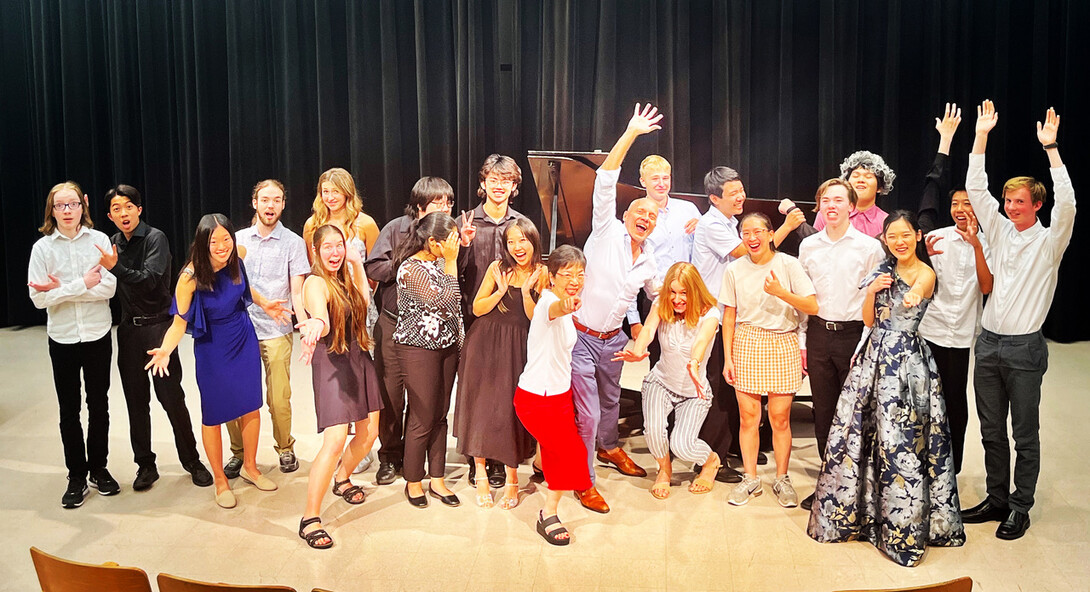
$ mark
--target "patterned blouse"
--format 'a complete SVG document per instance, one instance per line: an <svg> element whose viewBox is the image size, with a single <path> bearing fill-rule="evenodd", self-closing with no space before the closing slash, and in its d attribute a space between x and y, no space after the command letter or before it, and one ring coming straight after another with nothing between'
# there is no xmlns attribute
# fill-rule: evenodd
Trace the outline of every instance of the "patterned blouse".
<svg viewBox="0 0 1090 592"><path fill-rule="evenodd" d="M398 320L393 339L396 343L429 349L444 349L452 345L461 347L464 337L460 303L460 292L458 278L444 273L444 259L428 262L409 257L400 266L396 274L398 313Z"/></svg>

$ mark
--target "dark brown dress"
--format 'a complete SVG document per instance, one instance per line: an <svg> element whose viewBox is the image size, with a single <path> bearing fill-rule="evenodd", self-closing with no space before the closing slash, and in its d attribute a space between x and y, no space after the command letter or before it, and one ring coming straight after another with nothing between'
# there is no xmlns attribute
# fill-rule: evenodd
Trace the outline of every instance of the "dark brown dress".
<svg viewBox="0 0 1090 592"><path fill-rule="evenodd" d="M509 287L501 302L507 311L502 311L499 304L491 311L473 323L467 336L459 364L457 394L454 419L454 435L458 438L457 451L463 455L494 459L513 467L534 454L535 443L516 415L513 403L514 393L527 359L527 339L530 322L523 309L522 288Z"/></svg>
<svg viewBox="0 0 1090 592"><path fill-rule="evenodd" d="M378 377L370 354L361 348L354 337L350 316L346 321L348 351L343 354L329 353L329 336L323 337L316 346L311 362L317 426L319 434L327 427L355 422L366 418L370 412L377 411L383 407L379 392Z"/></svg>

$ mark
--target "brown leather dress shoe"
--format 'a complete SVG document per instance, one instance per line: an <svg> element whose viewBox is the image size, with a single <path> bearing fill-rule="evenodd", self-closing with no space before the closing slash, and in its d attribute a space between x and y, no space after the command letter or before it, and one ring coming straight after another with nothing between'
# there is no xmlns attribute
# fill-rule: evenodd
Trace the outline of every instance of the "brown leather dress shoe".
<svg viewBox="0 0 1090 592"><path fill-rule="evenodd" d="M607 513L611 510L608 505L599 493L594 486L584 491L574 491L576 497L585 508L598 513Z"/></svg>
<svg viewBox="0 0 1090 592"><path fill-rule="evenodd" d="M607 464L612 464L623 474L630 476L643 477L647 475L646 471L640 467L625 453L623 449L619 448L614 452L610 452L603 449L598 449L596 457L598 461Z"/></svg>

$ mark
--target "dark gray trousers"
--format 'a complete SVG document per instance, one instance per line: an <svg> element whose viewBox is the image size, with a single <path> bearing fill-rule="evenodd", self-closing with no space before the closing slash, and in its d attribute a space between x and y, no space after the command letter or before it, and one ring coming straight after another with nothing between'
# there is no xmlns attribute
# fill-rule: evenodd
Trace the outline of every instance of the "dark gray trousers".
<svg viewBox="0 0 1090 592"><path fill-rule="evenodd" d="M1023 335L999 335L983 329L976 342L974 386L985 458L987 494L993 503L1008 506L1013 510L1028 513L1034 502L1034 494L1040 467L1039 409L1042 379L1047 368L1048 356L1047 345L1040 331ZM1008 410L1011 418L1012 434L1015 443L1014 492L1010 493L1011 472L1007 424Z"/></svg>

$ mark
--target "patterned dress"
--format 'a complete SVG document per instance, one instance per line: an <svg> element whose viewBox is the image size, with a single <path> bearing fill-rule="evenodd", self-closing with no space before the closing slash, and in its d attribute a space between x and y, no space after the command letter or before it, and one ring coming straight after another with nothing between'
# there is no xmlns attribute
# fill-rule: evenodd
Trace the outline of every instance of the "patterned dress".
<svg viewBox="0 0 1090 592"><path fill-rule="evenodd" d="M891 273L894 284L875 295L875 324L853 364L841 394L817 485L807 533L818 542L869 541L900 565L915 566L922 559L926 546L960 546L966 541L960 513L945 405L934 359L916 330L931 299L925 299L916 307L906 308L901 301L910 288L887 259L865 278L860 288L869 285L880 273Z"/></svg>

